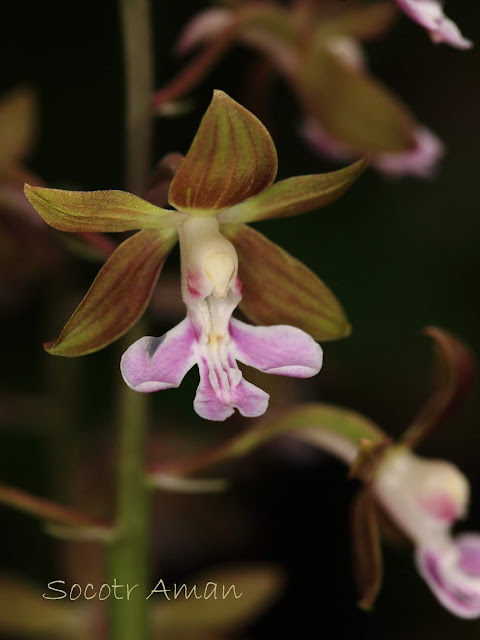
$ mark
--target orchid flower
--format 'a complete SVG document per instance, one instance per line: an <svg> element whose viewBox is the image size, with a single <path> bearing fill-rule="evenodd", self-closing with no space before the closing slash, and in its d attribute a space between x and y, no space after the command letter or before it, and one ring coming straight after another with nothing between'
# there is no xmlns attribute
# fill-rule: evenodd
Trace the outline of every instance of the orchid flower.
<svg viewBox="0 0 480 640"><path fill-rule="evenodd" d="M142 314L151 296L166 257L179 237L182 269L182 293L188 316L162 338L144 337L131 346L122 357L121 371L128 386L144 393L178 386L195 362L200 368L200 382L193 407L204 418L223 421L237 408L244 416L258 416L266 410L269 395L244 380L236 360L266 372L303 378L317 374L322 364L322 352L315 340L337 339L348 334L350 329L342 307L324 284L307 267L243 223L275 217L294 215L326 204L338 198L365 168L364 160L330 174L301 176L273 184L277 170L276 148L268 132L256 117L222 92L216 91L186 157L174 165L168 198L175 210L162 209L130 194L117 191L71 192L26 186L26 194L33 206L49 224L63 231L115 231L143 229L123 242L102 268L92 286L57 339L44 346L52 354L71 356L82 355L102 348L126 332ZM254 327L231 317L238 304L252 322L272 326Z"/></svg>
<svg viewBox="0 0 480 640"><path fill-rule="evenodd" d="M468 481L455 465L445 461L422 459L412 451L450 412L471 387L475 364L469 350L454 336L435 327L428 327L425 332L433 339L437 353L437 385L397 444L393 443L384 431L365 416L344 408L320 403L301 405L277 413L222 447L217 463L236 449L246 452L273 437L286 433L302 441L325 450L342 459L350 466L350 477L355 477L365 483L353 502L352 533L352 551L360 597L359 606L370 609L380 589L382 577L381 532L414 544L416 564L419 572L443 606L456 615L465 618L480 618L480 534L470 533L452 534L452 526L467 514L470 491ZM187 465L190 472L202 470L202 465Z"/></svg>
<svg viewBox="0 0 480 640"><path fill-rule="evenodd" d="M454 524L466 516L470 493L468 481L455 465L441 460L425 460L413 453L412 448L417 445L449 414L457 402L469 389L473 380L474 364L469 350L455 337L435 327L429 327L425 332L434 339L438 354L437 377L439 382L397 445L384 437L362 441L352 468L353 474L362 479L367 485L357 498L354 508L354 537L357 577L362 597L360 604L367 609L372 605L381 583L380 530L395 531L414 544L417 568L439 601L455 615L466 618L480 617L480 534L461 534L453 537L451 530Z"/></svg>
<svg viewBox="0 0 480 640"><path fill-rule="evenodd" d="M179 386L186 373L196 362L200 371L200 382L194 402L195 411L204 418L212 420L223 420L232 415L236 407L243 416L255 417L264 413L268 404L268 394L243 379L242 374L236 363L237 359L264 372L303 378L317 375L322 363L322 350L309 335L297 328L285 325L265 327L256 327L232 318L232 313L241 299L241 284L238 274L238 258L233 245L219 232L219 223L216 217L190 217L179 229L182 263L182 293L187 309L187 318L161 338L144 337L133 344L121 358L121 371L126 383L136 391L150 392Z"/></svg>
<svg viewBox="0 0 480 640"><path fill-rule="evenodd" d="M437 374L438 384L398 443L394 443L380 427L367 417L347 408L321 403L308 403L279 409L235 436L208 457L195 455L176 463L161 463L151 467L149 476L153 484L161 483L167 473L184 480L230 459L239 451L246 455L275 438L285 435L323 450L344 461L350 468L349 476L359 479L364 485L353 500L352 521L352 553L356 578L360 595L359 606L370 610L380 590L382 578L381 534L414 543L418 570L442 604L455 614L464 617L480 617L480 535L467 533L452 537L451 530L456 521L466 515L469 497L469 487L466 478L453 464L439 460L425 460L411 452L452 410L455 405L472 386L474 364L470 352L457 338L436 327L428 327L425 331L434 341L438 356Z"/></svg>
<svg viewBox="0 0 480 640"><path fill-rule="evenodd" d="M409 175L424 178L432 177L435 173L438 163L444 154L444 146L442 142L434 133L424 126L416 124L413 129L414 146L407 151L393 152L383 152L372 155L371 165L385 175L391 178L397 178ZM312 149L325 156L336 161L352 161L356 156L354 150L345 143L329 134L315 118L306 117L299 132ZM354 71L361 72L367 68L367 62L363 51L358 42L351 38L341 37L335 37L329 43L329 49L340 61Z"/></svg>
<svg viewBox="0 0 480 640"><path fill-rule="evenodd" d="M368 154L373 158L372 166L389 176L412 175L427 177L433 174L436 166L444 151L441 141L424 126L418 123L411 112L384 86L369 74L360 45L387 32L396 15L394 2L382 2L373 4L351 3L262 3L252 0L226 8L210 8L199 13L186 25L177 42L176 53L183 55L199 50L187 65L169 84L155 93L155 103L158 114L162 114L165 106L189 93L221 58L229 47L236 42L255 49L263 56L262 69L271 78L276 72L282 75L294 93L307 124L306 137L318 150L343 159L359 157ZM437 0L397 0L402 8L416 10L417 19L422 12L430 17L430 26L437 40L448 32L453 33L453 23L439 18L442 14ZM259 82L254 73L255 94L262 92L261 104L269 104L265 98L271 82ZM440 16L435 17L432 5Z"/></svg>
<svg viewBox="0 0 480 640"><path fill-rule="evenodd" d="M446 43L460 49L468 49L473 46L472 42L463 37L457 25L451 20L445 16L442 4L439 0L396 0L399 7L416 22L423 26L430 34L431 39L435 43Z"/></svg>
<svg viewBox="0 0 480 640"><path fill-rule="evenodd" d="M401 445L390 449L376 471L373 483L374 490L380 503L392 519L415 544L417 568L441 603L455 615L465 618L480 618L480 534L468 533L453 537L450 530L456 521L466 515L469 497L469 487L467 479L453 464L438 460L423 460Z"/></svg>

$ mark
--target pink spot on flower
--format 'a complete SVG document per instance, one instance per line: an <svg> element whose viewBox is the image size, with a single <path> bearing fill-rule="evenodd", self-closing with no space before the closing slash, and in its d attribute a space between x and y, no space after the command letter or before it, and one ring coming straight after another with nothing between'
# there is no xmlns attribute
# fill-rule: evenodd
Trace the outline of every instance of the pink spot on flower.
<svg viewBox="0 0 480 640"><path fill-rule="evenodd" d="M198 272L193 272L189 270L187 272L187 285L188 291L191 296L196 298L200 298L202 294L201 293L201 274Z"/></svg>
<svg viewBox="0 0 480 640"><path fill-rule="evenodd" d="M448 494L442 493L438 493L420 497L420 502L423 508L433 517L444 522L451 523L458 519L461 515L461 513L458 505Z"/></svg>
<svg viewBox="0 0 480 640"><path fill-rule="evenodd" d="M235 290L233 291L239 295L241 295L242 294L243 286L242 282L239 277L237 277L235 283L232 287Z"/></svg>

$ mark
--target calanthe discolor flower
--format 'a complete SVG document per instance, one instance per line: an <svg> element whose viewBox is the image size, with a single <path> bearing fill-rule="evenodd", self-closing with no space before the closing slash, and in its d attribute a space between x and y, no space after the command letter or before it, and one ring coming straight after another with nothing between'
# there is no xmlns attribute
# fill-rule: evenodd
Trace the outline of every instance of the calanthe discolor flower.
<svg viewBox="0 0 480 640"><path fill-rule="evenodd" d="M347 336L350 328L341 305L325 285L307 267L243 223L298 214L324 205L338 198L366 168L365 160L329 174L299 176L273 184L277 170L276 146L260 120L222 92L216 91L186 157L169 156L167 164L170 172L169 204L177 210L163 209L130 194L118 191L72 192L26 186L27 198L50 225L64 231L124 231L142 229L118 246L99 273L92 286L56 340L45 345L46 350L55 355L76 356L96 351L122 335L136 322L148 304L167 255L179 238L182 268L182 293L188 316L162 338L144 337L131 346L122 357L121 370L127 384L141 393L177 387L190 368L197 364L200 371L200 382L194 404L197 413L211 420L225 420L237 408L244 416L258 416L266 410L269 395L244 380L236 360L266 372L303 378L315 375L322 365L322 351L315 342ZM264 326L256 327L231 317L238 304L250 321Z"/></svg>
<svg viewBox="0 0 480 640"><path fill-rule="evenodd" d="M469 487L466 478L455 466L444 461L422 459L403 447L392 447L376 471L373 486L380 503L393 520L416 545L416 560L419 571L441 603L454 614L466 618L480 617L480 534L462 534L453 538L451 530L456 521L466 515L469 497Z"/></svg>
<svg viewBox="0 0 480 640"><path fill-rule="evenodd" d="M187 480L189 474L198 474L242 451L244 456L275 437L286 435L323 450L344 461L350 468L349 476L358 478L364 485L352 502L352 555L359 594L359 607L370 610L377 596L382 582L381 533L387 538L413 542L418 570L440 602L453 613L464 618L480 617L480 534L463 533L452 537L452 526L467 513L470 489L467 480L454 465L442 460L425 460L414 454L411 449L424 438L449 414L456 403L470 388L473 377L473 361L467 348L453 336L435 327L428 327L425 332L434 339L440 366L437 385L400 440L400 444L394 444L384 431L368 418L350 409L323 403L300 404L274 412L262 421L236 435L212 456L194 456L175 465L161 463L150 469L150 478L161 485L166 472ZM403 597L399 594L404 607L408 602L408 594Z"/></svg>
<svg viewBox="0 0 480 640"><path fill-rule="evenodd" d="M400 0L388 2L278 2L262 3L255 0L247 0L227 8L211 8L203 10L188 22L177 42L176 52L183 55L199 49L182 72L170 83L156 92L154 101L159 115L194 88L235 41L253 48L268 61L268 65L259 64L256 75L252 73L252 92L261 91L259 102L266 104L272 82L265 82L277 73L282 75L295 94L307 126L304 132L315 148L343 160L368 155L372 159L371 166L390 176L412 175L424 178L433 175L439 160L444 154L443 144L432 132L416 121L411 112L381 83L370 74L362 50L362 44L387 32L393 23L399 6L415 20L427 28L435 42L447 42L457 47L467 49L472 44L463 38L455 24L445 17L439 0Z"/></svg>
<svg viewBox="0 0 480 640"><path fill-rule="evenodd" d="M433 132L423 125L415 124L412 128L413 147L405 151L376 153L371 155L371 166L391 178L398 178L406 176L413 176L421 178L429 178L435 174L438 164L445 152L443 143ZM358 155L349 145L333 136L322 126L318 120L311 117L306 117L299 132L312 149L325 156L334 160L343 162L355 159ZM329 40L329 50L336 56L339 61L347 66L355 72L360 73L367 69L367 61L360 43L351 38L343 37L336 37Z"/></svg>
<svg viewBox="0 0 480 640"><path fill-rule="evenodd" d="M223 420L230 416L236 407L245 417L255 417L264 413L268 404L268 394L244 380L236 359L265 372L296 377L310 377L319 372L322 361L322 351L315 341L306 333L294 327L284 326L256 327L232 318L232 314L241 299L241 284L238 274L238 259L233 245L220 233L217 217L191 217L179 229L182 263L182 293L187 309L187 318L161 338L143 337L130 347L122 357L121 370L126 383L137 391L156 391L178 386L189 369L196 363L200 371L200 382L194 402L195 409L200 416L212 420Z"/></svg>
<svg viewBox="0 0 480 640"><path fill-rule="evenodd" d="M416 446L438 426L470 388L473 380L474 363L468 348L452 335L435 327L428 327L425 331L435 342L437 355L436 386L400 440L400 444L392 444L386 436L362 442L351 472L365 481L366 487L357 498L354 511L354 534L356 573L361 595L360 604L367 608L371 607L381 584L380 532L388 522L387 531L399 533L413 542L418 570L441 603L454 614L466 618L480 617L480 534L452 535L452 528L458 520L466 516L470 492L467 480L455 465L441 460L425 460L413 453L412 448Z"/></svg>

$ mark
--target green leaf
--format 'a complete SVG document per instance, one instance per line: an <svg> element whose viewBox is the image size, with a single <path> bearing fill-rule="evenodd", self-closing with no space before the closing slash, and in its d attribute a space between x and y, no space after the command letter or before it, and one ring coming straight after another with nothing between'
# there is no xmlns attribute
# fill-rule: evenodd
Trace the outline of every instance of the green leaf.
<svg viewBox="0 0 480 640"><path fill-rule="evenodd" d="M234 243L239 259L239 275L243 285L243 299L239 307L254 323L262 325L286 324L298 327L308 333L318 341L334 340L348 336L351 329L342 307L334 295L316 275L302 263L258 232L245 225L233 226L225 225L221 231Z"/></svg>
<svg viewBox="0 0 480 640"><path fill-rule="evenodd" d="M69 191L25 185L25 194L32 205L44 220L51 226L58 230L70 232L118 232L141 229L162 229L179 227L186 217L178 212L160 208L138 197L126 192L114 190L85 192L77 191Z"/></svg>
<svg viewBox="0 0 480 640"><path fill-rule="evenodd" d="M409 151L414 145L414 123L408 111L382 86L361 70L354 69L343 63L325 47L325 43L313 43L299 64L298 85L299 92L307 110L331 136L348 146L352 151L360 154Z"/></svg>
<svg viewBox="0 0 480 640"><path fill-rule="evenodd" d="M470 390L473 382L475 370L475 363L472 355L468 348L459 340L451 334L436 327L431 326L425 329L424 333L433 339L437 354L435 370L437 381L435 388L401 439L401 441L411 447L416 446L428 436L443 420L449 416L458 403Z"/></svg>
<svg viewBox="0 0 480 640"><path fill-rule="evenodd" d="M382 557L379 526L374 499L367 489L359 492L353 504L352 515L352 553L356 580L360 597L358 605L365 610L371 609L377 597L382 581Z"/></svg>
<svg viewBox="0 0 480 640"><path fill-rule="evenodd" d="M135 234L122 243L110 257L99 272L88 292L56 340L45 345L45 349L53 355L78 356L94 352L106 346L128 331L143 313L151 297L165 259L177 240L177 232L170 230L144 230Z"/></svg>
<svg viewBox="0 0 480 640"><path fill-rule="evenodd" d="M150 476L170 474L187 474L199 472L228 460L247 455L259 447L279 436L288 435L340 457L350 464L354 461L362 440L381 442L385 440L385 435L377 425L367 418L349 409L321 403L296 405L293 409L272 411L268 417L256 422L254 427L246 430L217 448L183 460L169 462L158 465L150 471Z"/></svg>
<svg viewBox="0 0 480 640"><path fill-rule="evenodd" d="M334 201L344 194L363 172L367 166L367 160L363 159L343 169L328 173L293 177L276 183L263 193L224 211L219 216L220 222L231 223L246 223L271 218L293 216L322 207Z"/></svg>
<svg viewBox="0 0 480 640"><path fill-rule="evenodd" d="M188 593L195 585L199 600L192 595L188 600L183 596L173 599L173 585L164 585L171 589L170 602L165 602L167 596L154 594L150 600L153 604L151 612L153 629L161 637L198 639L204 633L224 633L231 632L249 623L272 603L279 594L283 586L283 576L276 567L268 565L242 565L221 567L199 576L194 576L183 583L177 583L177 589L181 589L181 584L186 584ZM232 590L228 593L229 588L233 585L237 596L242 595L236 598ZM223 586L227 595L223 599ZM155 603L155 597L162 601ZM158 590L162 589L163 585L159 585Z"/></svg>
<svg viewBox="0 0 480 640"><path fill-rule="evenodd" d="M15 90L1 100L0 105L0 172L19 160L27 153L31 145L34 134L35 124L36 101L32 91L25 88L20 88Z"/></svg>
<svg viewBox="0 0 480 640"><path fill-rule="evenodd" d="M269 187L275 178L277 170L277 158L274 144L266 128L255 116L224 93L216 90L212 101L203 118L189 151L171 183L169 194L169 203L179 210L195 215L214 215L219 211L260 193Z"/></svg>

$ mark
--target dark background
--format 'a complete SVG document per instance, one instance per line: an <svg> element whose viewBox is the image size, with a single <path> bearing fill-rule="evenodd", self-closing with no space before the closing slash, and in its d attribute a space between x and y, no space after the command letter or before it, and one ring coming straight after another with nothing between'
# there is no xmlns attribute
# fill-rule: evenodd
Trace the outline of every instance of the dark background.
<svg viewBox="0 0 480 640"><path fill-rule="evenodd" d="M407 426L429 389L432 348L420 329L431 323L454 332L480 354L479 237L480 54L431 44L425 32L402 15L389 36L367 47L373 73L382 78L446 144L448 152L436 179L389 181L370 170L342 200L319 212L257 226L320 275L344 304L354 329L350 339L325 345L325 366L317 380L294 386L297 399L316 399L349 406L369 416L395 437ZM373 615L356 610L348 538L348 507L356 488L340 464L303 446L270 446L236 466L233 494L228 498L206 497L167 500L170 529L163 533L158 523L162 560L151 571L174 580L216 562L267 560L283 565L289 578L286 594L276 607L251 630L252 638L331 638L346 637L390 639L443 638L478 638L480 623L459 621L441 609L415 573L410 551L385 548L385 583ZM2 91L26 82L37 90L40 104L40 125L37 143L27 165L52 186L88 189L123 188L123 89L120 27L115 2L43 3L25 1L2 6ZM16 305L2 309L0 341L2 396L25 394L26 402L50 385L60 406L75 385L77 396L65 413L72 426L71 442L59 451L62 463L76 471L110 460L108 439L112 434L118 351L114 346L76 362L59 359L52 366L40 343L55 336L98 267L72 258L68 264L41 280ZM66 487L51 479L59 440L43 433L33 416L22 423L7 412L0 430L0 480L42 495L67 495ZM214 88L221 88L247 106L254 54L237 46L194 93L197 107L189 115L156 121L155 158L171 151L185 152ZM469 519L462 528L480 530L480 405L477 386L462 408L423 446L422 454L450 459L465 471L472 483L473 498ZM1 568L28 577L42 585L63 572L55 545L32 519L0 509ZM191 374L182 390L156 395L152 429L165 456L172 439L221 440L246 423L236 419L224 424L206 424L194 415L191 403L197 378ZM280 81L275 85L273 119L267 122L279 151L279 178L328 169L297 137L300 115L289 89ZM180 28L203 4L153 1L157 86L165 84L183 64L170 53ZM473 1L448 2L447 13L474 42L480 42L480 7ZM173 323L151 313L153 332L159 334ZM177 278L177 257L171 258L165 277ZM272 402L279 404L283 386L272 386ZM66 271L69 275L68 296L63 281ZM99 476L109 475L107 462Z"/></svg>

